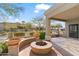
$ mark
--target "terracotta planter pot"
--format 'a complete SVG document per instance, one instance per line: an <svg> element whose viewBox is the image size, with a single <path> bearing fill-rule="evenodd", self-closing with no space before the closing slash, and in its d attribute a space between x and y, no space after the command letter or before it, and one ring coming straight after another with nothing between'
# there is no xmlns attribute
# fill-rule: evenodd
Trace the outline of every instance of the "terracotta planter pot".
<svg viewBox="0 0 79 59"><path fill-rule="evenodd" d="M32 52L34 52L36 54L48 54L52 49L52 43L48 42L49 41L43 41L47 43L47 45L43 46L36 45L36 42L32 42L31 44Z"/></svg>
<svg viewBox="0 0 79 59"><path fill-rule="evenodd" d="M14 38L10 39L10 40L6 42L9 46L18 45L18 44L20 40L20 38Z"/></svg>

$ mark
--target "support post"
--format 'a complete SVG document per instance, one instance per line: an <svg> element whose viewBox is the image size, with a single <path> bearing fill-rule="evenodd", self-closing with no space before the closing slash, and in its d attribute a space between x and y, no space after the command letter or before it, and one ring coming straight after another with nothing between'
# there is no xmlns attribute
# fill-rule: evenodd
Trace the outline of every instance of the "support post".
<svg viewBox="0 0 79 59"><path fill-rule="evenodd" d="M49 41L51 40L51 32L50 21L45 15L44 17L45 23L44 21L45 25L45 32L46 34L45 39Z"/></svg>

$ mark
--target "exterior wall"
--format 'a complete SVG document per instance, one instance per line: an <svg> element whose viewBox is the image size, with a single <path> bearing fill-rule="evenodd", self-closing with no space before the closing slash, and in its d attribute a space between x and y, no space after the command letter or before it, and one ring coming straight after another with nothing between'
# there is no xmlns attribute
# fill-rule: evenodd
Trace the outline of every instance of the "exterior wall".
<svg viewBox="0 0 79 59"><path fill-rule="evenodd" d="M3 23L0 23L0 30L1 32L4 28Z"/></svg>
<svg viewBox="0 0 79 59"><path fill-rule="evenodd" d="M65 31L65 36L68 37L69 37L69 24L79 24L79 20L69 20L71 21L67 21L65 25L66 28L65 29L66 33Z"/></svg>

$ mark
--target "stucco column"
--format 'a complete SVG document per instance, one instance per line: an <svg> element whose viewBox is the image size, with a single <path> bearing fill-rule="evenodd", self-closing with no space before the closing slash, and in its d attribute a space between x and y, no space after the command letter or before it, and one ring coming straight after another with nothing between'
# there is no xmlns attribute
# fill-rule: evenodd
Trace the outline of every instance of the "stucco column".
<svg viewBox="0 0 79 59"><path fill-rule="evenodd" d="M45 38L46 40L50 40L51 38L51 34L50 30L51 32L50 21L45 15L44 17L45 23L44 21L45 25L45 31L46 35Z"/></svg>
<svg viewBox="0 0 79 59"><path fill-rule="evenodd" d="M69 25L67 21L65 24L65 34L68 39L69 36Z"/></svg>

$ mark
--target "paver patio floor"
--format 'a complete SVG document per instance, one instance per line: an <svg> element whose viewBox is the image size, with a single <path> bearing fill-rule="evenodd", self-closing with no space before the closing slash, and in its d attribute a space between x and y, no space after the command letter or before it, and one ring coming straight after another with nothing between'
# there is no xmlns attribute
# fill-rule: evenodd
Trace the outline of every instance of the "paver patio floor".
<svg viewBox="0 0 79 59"><path fill-rule="evenodd" d="M51 41L58 46L62 48L71 54L75 56L79 56L79 40L78 39L68 38L59 37L57 38L52 38Z"/></svg>
<svg viewBox="0 0 79 59"><path fill-rule="evenodd" d="M56 49L52 47L52 51L49 53L45 55L38 55L34 54L31 50L31 46L27 45L20 51L19 52L19 56L61 56L63 55L59 53Z"/></svg>

